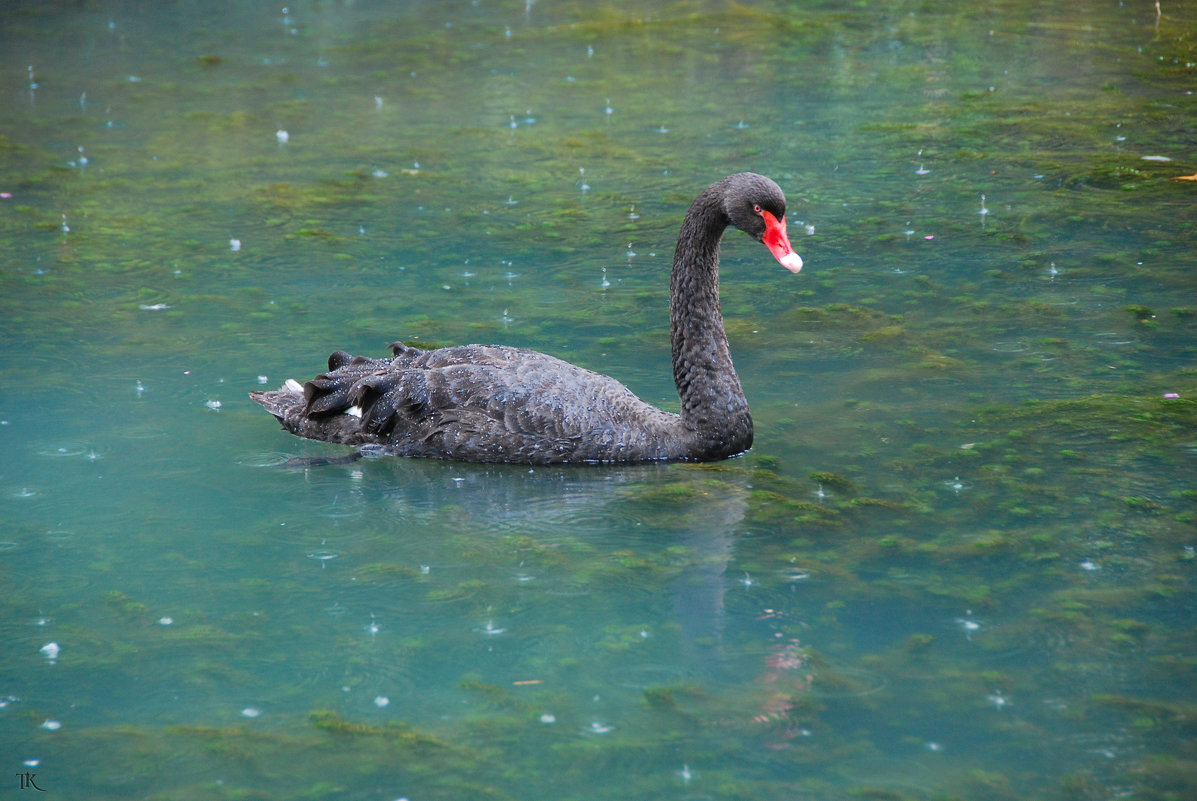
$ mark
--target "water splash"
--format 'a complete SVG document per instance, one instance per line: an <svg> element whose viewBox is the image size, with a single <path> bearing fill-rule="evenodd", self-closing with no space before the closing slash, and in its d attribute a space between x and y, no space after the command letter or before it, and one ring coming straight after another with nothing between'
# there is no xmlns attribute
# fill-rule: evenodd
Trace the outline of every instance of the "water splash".
<svg viewBox="0 0 1197 801"><path fill-rule="evenodd" d="M919 167L915 170L915 174L921 176L929 174L932 171L926 168L925 167L925 163L920 160ZM924 150L920 149L917 154L920 159L922 158Z"/></svg>
<svg viewBox="0 0 1197 801"><path fill-rule="evenodd" d="M483 626L477 627L473 630L485 636L497 636L505 633L507 629L495 626L494 621L489 619Z"/></svg>
<svg viewBox="0 0 1197 801"><path fill-rule="evenodd" d="M964 633L966 640L971 641L973 634L981 629L981 624L974 620L967 618L959 618L955 621ZM971 611L965 613L971 615Z"/></svg>

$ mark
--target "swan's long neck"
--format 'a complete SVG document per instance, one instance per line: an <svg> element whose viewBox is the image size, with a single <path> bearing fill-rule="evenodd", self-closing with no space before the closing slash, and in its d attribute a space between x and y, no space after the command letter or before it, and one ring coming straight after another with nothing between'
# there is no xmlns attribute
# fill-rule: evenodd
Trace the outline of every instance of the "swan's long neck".
<svg viewBox="0 0 1197 801"><path fill-rule="evenodd" d="M671 337L674 375L681 402L682 425L695 437L700 458L718 458L742 452L752 445L752 423L747 403L732 363L720 308L718 267L720 240L729 222L723 211L718 183L698 197L690 208L680 231L671 277Z"/></svg>

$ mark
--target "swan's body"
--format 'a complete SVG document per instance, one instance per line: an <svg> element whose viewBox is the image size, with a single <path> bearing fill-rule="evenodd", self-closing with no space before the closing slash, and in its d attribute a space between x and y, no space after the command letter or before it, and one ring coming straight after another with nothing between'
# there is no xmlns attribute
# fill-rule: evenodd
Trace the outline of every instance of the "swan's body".
<svg viewBox="0 0 1197 801"><path fill-rule="evenodd" d="M614 379L535 351L501 346L468 345L425 351L395 343L393 358L371 359L336 352L329 358L329 370L301 386L290 379L280 390L253 392L251 397L278 418L286 429L302 437L357 446L374 445L396 455L469 461L538 464L714 460L741 453L752 445L752 418L730 358L718 298L718 248L723 232L730 223L767 245L781 264L796 273L803 264L785 237L785 198L772 180L743 172L712 185L693 202L679 234L671 281L671 334L675 379L681 400L681 414L671 414L647 404Z"/></svg>

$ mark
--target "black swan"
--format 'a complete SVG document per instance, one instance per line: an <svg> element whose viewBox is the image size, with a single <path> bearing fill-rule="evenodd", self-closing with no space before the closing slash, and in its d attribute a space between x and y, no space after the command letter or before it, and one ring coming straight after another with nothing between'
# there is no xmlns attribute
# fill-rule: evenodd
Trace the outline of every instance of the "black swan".
<svg viewBox="0 0 1197 801"><path fill-rule="evenodd" d="M723 459L746 451L752 444L753 428L748 406L732 363L720 309L718 268L720 239L730 223L766 245L780 264L797 274L803 261L792 249L786 233L784 194L772 180L753 173L739 173L712 184L692 203L680 230L671 276L670 313L673 371L681 402L681 414L668 413L647 404L614 379L532 350L501 346L466 345L426 351L395 342L392 358L372 359L338 351L329 357L329 370L303 385L289 379L279 390L250 392L250 397L276 417L287 431L306 438L371 448L388 454L477 462L537 464L582 463L624 463Z"/></svg>

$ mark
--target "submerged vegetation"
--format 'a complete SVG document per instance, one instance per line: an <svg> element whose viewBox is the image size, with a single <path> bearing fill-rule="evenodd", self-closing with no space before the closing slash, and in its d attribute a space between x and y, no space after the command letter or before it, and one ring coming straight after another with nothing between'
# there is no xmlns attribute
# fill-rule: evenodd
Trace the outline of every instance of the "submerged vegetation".
<svg viewBox="0 0 1197 801"><path fill-rule="evenodd" d="M61 795L95 798L573 798L1182 799L1197 795L1194 596L1197 433L1197 293L1194 276L1193 175L1194 22L1177 3L1085 9L1014 2L990 9L891 2L855 6L705 1L670 3L468 3L350 6L223 4L221 13L131 17L118 6L15 3L0 10L0 336L3 341L0 494L0 735L10 756ZM666 282L677 223L700 186L742 168L771 174L789 195L789 233L808 267L789 278L738 234L724 241L723 315L757 428L754 450L726 463L626 469L516 469L374 460L295 471L275 449L319 448L285 439L244 398L246 390L316 373L331 349L381 356L389 343L500 342L537 348L618 377L644 398L672 409Z"/></svg>

